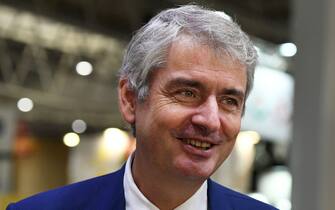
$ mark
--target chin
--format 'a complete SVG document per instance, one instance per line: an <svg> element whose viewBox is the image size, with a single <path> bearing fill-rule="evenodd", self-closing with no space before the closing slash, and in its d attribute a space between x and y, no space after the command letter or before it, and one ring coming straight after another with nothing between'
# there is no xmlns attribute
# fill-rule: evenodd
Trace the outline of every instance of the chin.
<svg viewBox="0 0 335 210"><path fill-rule="evenodd" d="M212 173L207 172L203 172L197 171L198 172L190 171L182 171L183 175L188 179L193 180L199 180L203 181L209 178L210 177Z"/></svg>
<svg viewBox="0 0 335 210"><path fill-rule="evenodd" d="M214 172L216 168L217 167L211 166L203 166L203 164L195 165L193 164L195 163L183 163L185 164L180 164L176 165L177 171L178 171L184 176L188 178L199 180L199 179L204 180L208 179Z"/></svg>

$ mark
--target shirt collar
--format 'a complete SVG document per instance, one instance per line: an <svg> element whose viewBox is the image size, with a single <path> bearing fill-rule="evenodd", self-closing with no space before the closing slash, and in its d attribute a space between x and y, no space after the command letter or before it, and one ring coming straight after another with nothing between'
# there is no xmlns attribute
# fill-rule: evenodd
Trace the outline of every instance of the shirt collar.
<svg viewBox="0 0 335 210"><path fill-rule="evenodd" d="M134 153L128 159L126 165L124 177L123 181L124 189L126 204L126 210L144 209L147 210L159 210L159 208L157 207L146 198L138 188L134 181L132 176L131 167L133 159ZM199 189L187 200L182 204L174 210L187 210L194 209L203 210L207 210L207 181L205 181Z"/></svg>

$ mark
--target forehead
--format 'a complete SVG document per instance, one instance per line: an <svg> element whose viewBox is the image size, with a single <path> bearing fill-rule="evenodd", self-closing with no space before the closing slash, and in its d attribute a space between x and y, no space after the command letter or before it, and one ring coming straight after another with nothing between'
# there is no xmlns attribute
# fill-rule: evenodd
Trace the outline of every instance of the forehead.
<svg viewBox="0 0 335 210"><path fill-rule="evenodd" d="M231 69L239 69L239 70L243 69L246 74L246 66L242 64L235 58L228 54L226 50L221 47L216 46L212 43L208 44L204 41L196 39L186 35L182 35L175 40L171 45L168 53L167 60L167 66L172 64L177 66L180 65L208 65L208 67L220 67L216 70L222 70L222 66L228 67Z"/></svg>
<svg viewBox="0 0 335 210"><path fill-rule="evenodd" d="M237 60L228 55L226 52L214 50L207 45L195 42L193 39L187 37L183 37L176 40L171 46L167 58L166 68L164 68L164 77L175 77L179 75L183 75L189 77L197 78L204 81L208 80L212 84L223 85L228 85L231 83L245 91L246 83L246 67Z"/></svg>

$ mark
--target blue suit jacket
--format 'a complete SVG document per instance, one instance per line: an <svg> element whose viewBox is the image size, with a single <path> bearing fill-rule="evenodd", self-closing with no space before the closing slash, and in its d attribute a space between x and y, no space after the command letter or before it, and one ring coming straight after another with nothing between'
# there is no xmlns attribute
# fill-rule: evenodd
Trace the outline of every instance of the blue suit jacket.
<svg viewBox="0 0 335 210"><path fill-rule="evenodd" d="M41 193L18 202L11 204L7 207L7 210L125 210L125 201L123 183L123 179L125 167L122 167L121 169L113 173L73 184L56 189ZM209 179L208 182L208 205L210 210L277 210L273 207L255 200L249 197L222 186Z"/></svg>

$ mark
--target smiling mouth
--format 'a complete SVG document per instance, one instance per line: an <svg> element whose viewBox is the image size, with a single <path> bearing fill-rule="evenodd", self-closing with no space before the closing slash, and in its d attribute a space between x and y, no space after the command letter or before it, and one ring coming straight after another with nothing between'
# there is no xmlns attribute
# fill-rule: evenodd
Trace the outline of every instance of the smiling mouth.
<svg viewBox="0 0 335 210"><path fill-rule="evenodd" d="M207 142L200 141L192 139L178 139L180 140L184 143L192 146L198 149L205 150L211 149L210 148L214 145Z"/></svg>

